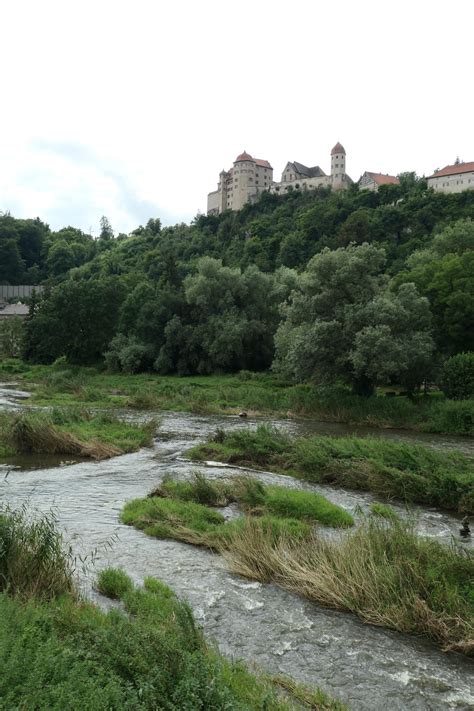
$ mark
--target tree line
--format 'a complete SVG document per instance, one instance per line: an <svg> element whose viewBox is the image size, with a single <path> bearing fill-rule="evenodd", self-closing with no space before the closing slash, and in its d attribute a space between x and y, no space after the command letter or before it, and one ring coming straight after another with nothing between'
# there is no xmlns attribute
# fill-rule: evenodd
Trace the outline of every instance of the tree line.
<svg viewBox="0 0 474 711"><path fill-rule="evenodd" d="M270 367L292 379L345 380L358 392L370 393L378 383L397 382L412 391L447 357L473 349L474 298L474 191L448 195L435 193L412 174L406 174L398 186L384 186L376 193L356 189L336 193L326 188L308 192L296 190L286 196L263 194L259 202L238 212L196 217L191 224L163 228L157 218L129 234L116 237L106 220L99 240L70 227L53 234L41 221L16 220L8 215L0 216L0 244L14 240L27 273L37 268L46 287L44 295L32 303L23 346L24 358L45 364L65 355L71 363L88 364L104 361L108 367L129 372L149 371L184 374L262 370ZM42 232L42 247L36 243Z"/></svg>

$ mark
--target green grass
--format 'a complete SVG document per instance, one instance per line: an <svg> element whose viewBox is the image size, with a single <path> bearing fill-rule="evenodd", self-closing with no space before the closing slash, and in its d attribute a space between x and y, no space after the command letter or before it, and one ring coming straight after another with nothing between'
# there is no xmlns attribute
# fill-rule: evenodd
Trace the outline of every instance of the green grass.
<svg viewBox="0 0 474 711"><path fill-rule="evenodd" d="M34 520L26 508L19 512L3 509L0 515L0 669L0 707L7 709L125 709L136 710L221 709L291 711L301 701L306 708L340 711L345 707L318 690L307 690L288 679L278 680L251 674L242 663L228 661L207 645L188 605L178 599L170 588L154 578L145 578L144 588L137 588L123 571L111 569L101 571L97 588L122 601L123 611L114 610L106 614L92 604L81 601L75 590L72 577L74 561L70 550L64 550L62 539L51 515ZM284 700L277 692L278 686L289 689L290 696Z"/></svg>
<svg viewBox="0 0 474 711"><path fill-rule="evenodd" d="M474 513L474 466L471 460L456 452L440 452L417 445L389 441L382 438L335 437L319 436L293 438L274 428L261 426L256 430L241 430L227 433L191 449L188 454L194 461L215 460L290 474L315 483L325 483L346 488L369 491L388 499L393 498L408 503L416 503L469 513Z"/></svg>
<svg viewBox="0 0 474 711"><path fill-rule="evenodd" d="M313 524L318 523L329 526L338 527L350 526L354 524L352 516L343 508L331 502L322 495L308 491L292 490L282 486L266 486L255 478L244 476L226 480L210 480L198 471L190 481L177 481L166 475L159 487L152 491L148 498L156 499L159 506L159 497L164 497L166 501L191 502L213 506L225 506L231 503L237 503L247 513L254 515L274 515L308 521Z"/></svg>
<svg viewBox="0 0 474 711"><path fill-rule="evenodd" d="M68 455L100 459L138 450L141 446L147 446L152 443L156 425L154 421L138 424L123 421L111 413L93 413L83 410L62 409L54 408L51 412L5 411L0 413L0 458L25 453Z"/></svg>
<svg viewBox="0 0 474 711"><path fill-rule="evenodd" d="M323 387L310 384L292 384L267 373L255 373L243 372L237 375L184 377L147 374L128 375L107 373L91 368L69 366L65 363L49 366L36 366L13 360L0 361L0 377L17 380L27 389L31 386L33 393L31 403L50 406L91 406L105 408L124 407L149 410L170 410L203 413L237 413L242 410L257 414L271 414L282 417L309 417L316 420L379 427L398 427L453 434L474 435L474 400L455 402L447 400L439 393L410 399L403 396L386 398L384 394L370 398L356 396L347 388L341 386Z"/></svg>
<svg viewBox="0 0 474 711"><path fill-rule="evenodd" d="M265 507L273 514L281 516L319 522L325 525L336 527L351 526L354 522L352 516L342 508L334 505L324 497L315 493L285 488L278 486L269 486L265 498Z"/></svg>

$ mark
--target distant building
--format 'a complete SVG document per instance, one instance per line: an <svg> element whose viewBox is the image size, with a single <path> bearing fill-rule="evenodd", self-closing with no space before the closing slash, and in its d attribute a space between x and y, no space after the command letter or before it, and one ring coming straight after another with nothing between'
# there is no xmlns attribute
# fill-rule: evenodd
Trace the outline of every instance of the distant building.
<svg viewBox="0 0 474 711"><path fill-rule="evenodd" d="M247 203L256 201L262 192L269 189L273 181L273 168L267 160L254 158L245 151L235 159L232 168L227 171L223 170L220 174L217 190L208 194L207 209L207 214L219 214L228 209L233 210L239 210Z"/></svg>
<svg viewBox="0 0 474 711"><path fill-rule="evenodd" d="M333 148L331 152L331 174L327 176L319 166L308 167L296 161L287 163L283 171L280 183L273 183L271 190L273 192L287 192L291 189L314 189L321 186L330 186L335 190L348 188L352 181L346 172L346 153L344 147L338 142Z"/></svg>
<svg viewBox="0 0 474 711"><path fill-rule="evenodd" d="M16 316L25 317L29 314L29 305L20 303L14 304L9 304L0 301L0 320Z"/></svg>
<svg viewBox="0 0 474 711"><path fill-rule="evenodd" d="M474 189L474 162L463 162L457 161L455 164L447 166L437 171L432 175L427 178L428 187L433 188L435 191L447 193L456 193L461 191Z"/></svg>
<svg viewBox="0 0 474 711"><path fill-rule="evenodd" d="M399 179L394 176L386 174L377 173L366 171L361 177L358 182L359 188L373 191L377 191L381 185L399 185L400 183Z"/></svg>

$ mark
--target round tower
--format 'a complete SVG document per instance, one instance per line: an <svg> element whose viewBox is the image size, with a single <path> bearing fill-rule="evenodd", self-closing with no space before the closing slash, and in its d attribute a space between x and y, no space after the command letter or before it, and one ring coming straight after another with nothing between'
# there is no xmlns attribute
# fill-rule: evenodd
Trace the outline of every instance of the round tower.
<svg viewBox="0 0 474 711"><path fill-rule="evenodd" d="M240 210L248 201L255 191L255 161L251 155L245 151L238 156L234 162L233 175L233 210Z"/></svg>
<svg viewBox="0 0 474 711"><path fill-rule="evenodd" d="M339 188L345 186L346 182L346 153L344 148L338 141L331 151L331 181L334 188Z"/></svg>

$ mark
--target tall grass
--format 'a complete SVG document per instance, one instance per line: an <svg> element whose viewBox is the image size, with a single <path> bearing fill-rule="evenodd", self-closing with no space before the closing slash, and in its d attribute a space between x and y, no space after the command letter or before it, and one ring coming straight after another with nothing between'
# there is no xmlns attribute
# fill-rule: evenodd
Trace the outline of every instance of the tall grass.
<svg viewBox="0 0 474 711"><path fill-rule="evenodd" d="M24 597L34 596L49 599L65 593L72 593L73 589L74 560L70 550L65 548L62 536L58 531L53 513L34 518L26 506L16 510L6 507L0 508L0 591Z"/></svg>
<svg viewBox="0 0 474 711"><path fill-rule="evenodd" d="M388 523L374 517L349 535L336 542L318 537L297 541L282 535L277 542L271 541L249 520L238 536L234 536L231 547L223 547L221 551L233 572L264 582L274 582L321 605L357 614L365 622L394 629L406 633L424 634L445 649L472 655L474 651L474 557L460 548L449 548L436 542L420 539L408 524L394 521Z"/></svg>
<svg viewBox="0 0 474 711"><path fill-rule="evenodd" d="M151 443L156 425L153 421L141 424L125 422L110 413L94 414L87 411L54 408L51 412L6 412L0 414L0 454L4 456L17 453L50 454L67 455L97 459L97 460L116 456L128 451L132 451Z"/></svg>
<svg viewBox="0 0 474 711"><path fill-rule="evenodd" d="M212 458L221 461L255 467L261 467L295 475L312 482L333 484L341 487L371 491L382 497L398 499L408 503L417 503L470 513L474 512L474 466L471 460L458 453L439 452L420 446L374 438L315 436L294 438L274 428L261 426L256 430L242 430L220 435L219 441L211 440L190 450L189 456L198 461Z"/></svg>

